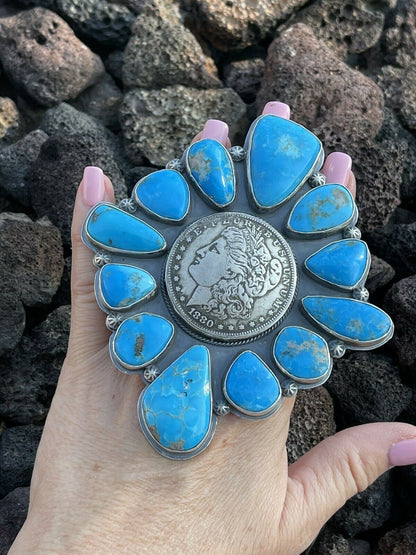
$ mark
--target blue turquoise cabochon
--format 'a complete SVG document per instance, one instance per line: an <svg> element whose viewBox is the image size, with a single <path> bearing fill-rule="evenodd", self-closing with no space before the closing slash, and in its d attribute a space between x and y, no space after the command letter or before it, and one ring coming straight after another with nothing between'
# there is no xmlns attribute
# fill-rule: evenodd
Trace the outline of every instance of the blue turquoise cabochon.
<svg viewBox="0 0 416 555"><path fill-rule="evenodd" d="M264 210L274 209L294 194L312 172L320 159L322 151L322 145L318 138L302 126L291 121L272 115L267 115L259 118L250 137L247 158L247 169L250 192L255 205Z"/></svg>
<svg viewBox="0 0 416 555"><path fill-rule="evenodd" d="M99 286L100 297L103 302L105 307L111 310L123 310L132 308L140 302L148 299L156 290L156 281L148 272L135 266L124 264L108 263L99 272Z"/></svg>

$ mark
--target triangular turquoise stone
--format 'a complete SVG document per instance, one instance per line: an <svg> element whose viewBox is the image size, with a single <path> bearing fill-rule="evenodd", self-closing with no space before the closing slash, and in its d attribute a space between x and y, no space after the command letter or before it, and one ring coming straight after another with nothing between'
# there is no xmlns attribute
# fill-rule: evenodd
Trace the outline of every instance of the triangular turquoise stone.
<svg viewBox="0 0 416 555"><path fill-rule="evenodd" d="M149 214L163 220L167 220L176 223L181 222L187 214L189 208L190 194L188 186L182 175L176 171L168 169L157 171L146 176L137 183L134 189L133 196L137 203L143 207Z"/></svg>
<svg viewBox="0 0 416 555"><path fill-rule="evenodd" d="M367 246L365 242L357 239L344 239L330 244L321 249L305 260L305 266L310 273L322 280L338 286L349 289L356 287L367 273L370 261L370 254Z"/></svg>
<svg viewBox="0 0 416 555"><path fill-rule="evenodd" d="M145 367L154 361L165 351L172 339L174 332L174 327L169 321L161 316L147 313L142 313L124 320L118 328L113 339L113 344L112 348L118 362L125 368L133 371Z"/></svg>
<svg viewBox="0 0 416 555"><path fill-rule="evenodd" d="M296 204L290 214L287 226L290 231L298 234L315 235L333 233L353 223L356 215L356 211L353 197L347 188L341 185L335 184L327 184L315 188L306 193Z"/></svg>
<svg viewBox="0 0 416 555"><path fill-rule="evenodd" d="M303 308L313 321L329 333L354 345L361 346L374 347L383 344L393 335L393 324L389 316L379 308L369 303L350 298L317 296L309 296L302 299Z"/></svg>
<svg viewBox="0 0 416 555"><path fill-rule="evenodd" d="M216 207L221 208L228 206L233 202L236 192L235 178L232 160L226 148L218 141L211 139L203 139L190 146L186 153L186 164L188 173L199 191L203 196L207 200Z"/></svg>
<svg viewBox="0 0 416 555"><path fill-rule="evenodd" d="M139 401L139 416L145 435L153 442L167 451L183 453L201 448L208 436L211 428L212 412L212 397L210 377L210 356L207 348L201 345L196 345L188 350L160 374L143 392Z"/></svg>
<svg viewBox="0 0 416 555"><path fill-rule="evenodd" d="M87 238L90 242L97 246L114 252L139 255L143 255L161 253L165 250L166 244L165 240L161 234L149 225L132 215L109 203L100 203L92 209L85 223L85 230Z"/></svg>
<svg viewBox="0 0 416 555"><path fill-rule="evenodd" d="M113 310L121 310L130 308L139 302L150 297L156 289L156 283L153 277L147 272L142 269L130 265L122 264L108 263L100 270L98 282L101 298L108 309Z"/></svg>
<svg viewBox="0 0 416 555"><path fill-rule="evenodd" d="M272 115L265 115L257 119L254 123L248 134L247 174L250 186L250 192L256 206L260 209L268 210L273 209L292 196L295 192L304 182L314 169L321 156L322 146L318 138L302 126L291 121Z"/></svg>
<svg viewBox="0 0 416 555"><path fill-rule="evenodd" d="M244 414L254 417L264 417L273 412L278 406L281 396L281 390L280 385L275 375L257 355L251 351L245 351L238 356L231 365L224 381L224 395L232 406Z"/></svg>

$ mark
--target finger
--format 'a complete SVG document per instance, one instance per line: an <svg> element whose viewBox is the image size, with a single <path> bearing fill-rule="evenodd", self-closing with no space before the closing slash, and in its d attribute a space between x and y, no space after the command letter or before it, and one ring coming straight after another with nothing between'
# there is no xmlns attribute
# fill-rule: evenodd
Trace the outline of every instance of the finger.
<svg viewBox="0 0 416 555"><path fill-rule="evenodd" d="M69 350L75 345L78 350L82 351L82 356L94 353L108 343L108 333L104 324L105 316L98 307L95 299L94 288L95 269L92 263L93 252L85 246L81 239L81 232L84 221L91 207L102 201L114 202L114 194L111 182L103 173L101 169L90 165L84 171L84 175L77 192L74 208L71 236L72 240L71 300L72 304L71 315L71 330L69 346Z"/></svg>
<svg viewBox="0 0 416 555"><path fill-rule="evenodd" d="M355 177L351 170L352 162L350 155L340 152L334 152L328 155L320 172L325 175L327 183L335 183L340 184L348 188L355 199L356 190Z"/></svg>
<svg viewBox="0 0 416 555"><path fill-rule="evenodd" d="M285 119L290 119L290 107L286 104L281 102L275 101L271 101L264 106L262 114L267 115L269 114L278 116Z"/></svg>
<svg viewBox="0 0 416 555"><path fill-rule="evenodd" d="M382 474L394 465L416 463L416 427L409 424L399 423L375 423L350 428L326 439L289 467L289 476L287 492L282 520L282 525L288 542L297 542L299 550L294 552L300 552L309 545L327 520L352 496L368 487ZM302 529L302 538L298 533Z"/></svg>
<svg viewBox="0 0 416 555"><path fill-rule="evenodd" d="M228 138L229 130L228 125L224 122L220 120L213 119L209 119L205 124L204 129L199 133L192 139L191 144L197 141L208 138L213 139L218 141L222 144L227 148L231 148L231 143L229 137Z"/></svg>

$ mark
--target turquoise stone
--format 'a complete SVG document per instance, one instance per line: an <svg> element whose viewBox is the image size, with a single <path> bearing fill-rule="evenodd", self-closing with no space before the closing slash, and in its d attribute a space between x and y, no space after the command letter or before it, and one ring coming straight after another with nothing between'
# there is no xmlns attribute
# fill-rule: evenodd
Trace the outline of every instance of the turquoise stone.
<svg viewBox="0 0 416 555"><path fill-rule="evenodd" d="M212 414L212 397L210 377L210 358L208 349L201 345L195 345L182 355L166 369L149 385L140 398L139 407L145 425L144 432L159 445L168 451L183 452L194 450L203 443L210 431Z"/></svg>
<svg viewBox="0 0 416 555"><path fill-rule="evenodd" d="M198 189L203 195L207 199L217 207L223 208L231 204L235 198L236 188L235 179L232 160L228 152L220 142L212 139L203 139L190 146L186 154L186 162L189 173Z"/></svg>
<svg viewBox="0 0 416 555"><path fill-rule="evenodd" d="M355 206L353 198L351 194L346 187L336 184L327 184L315 188L306 193L295 205L289 217L288 224L288 228L293 232L301 234L317 234L333 232L352 223L355 213Z"/></svg>
<svg viewBox="0 0 416 555"><path fill-rule="evenodd" d="M166 247L166 241L160 233L144 222L132 215L109 203L100 203L91 211L87 219L85 228L88 239L95 245L115 252L131 254L142 255L157 253L162 253Z"/></svg>
<svg viewBox="0 0 416 555"><path fill-rule="evenodd" d="M121 365L128 369L133 370L139 369L149 364L155 360L165 351L172 339L174 332L174 328L171 322L160 316L147 313L142 313L128 318L121 323L115 334L113 348L116 356Z"/></svg>
<svg viewBox="0 0 416 555"><path fill-rule="evenodd" d="M305 266L307 270L315 276L322 280L341 287L350 289L356 287L366 274L370 263L370 255L366 243L360 240L352 239L344 239L330 244L321 249L305 260Z"/></svg>
<svg viewBox="0 0 416 555"><path fill-rule="evenodd" d="M303 306L307 314L324 329L336 337L360 346L370 346L384 343L391 336L393 329L393 324L389 316L383 311L372 304L350 298L315 296L309 296L302 299Z"/></svg>
<svg viewBox="0 0 416 555"><path fill-rule="evenodd" d="M237 357L231 365L225 379L224 386L224 394L230 403L238 410L244 414L251 416L265 416L274 410L281 396L281 390L280 385L275 375L257 355L251 351L245 351Z"/></svg>
<svg viewBox="0 0 416 555"><path fill-rule="evenodd" d="M292 378L303 383L312 383L320 380L330 372L332 365L327 343L322 337L311 331L301 327L293 326L289 326L284 328L278 335L275 342L273 352L276 363L283 372Z"/></svg>
<svg viewBox="0 0 416 555"><path fill-rule="evenodd" d="M106 307L112 310L121 310L130 308L139 302L150 297L152 293L156 290L156 283L153 277L147 272L142 269L133 266L122 264L108 263L100 270L99 279L99 284L101 297Z"/></svg>
<svg viewBox="0 0 416 555"><path fill-rule="evenodd" d="M314 168L320 155L322 147L318 138L302 126L291 121L272 115L265 115L255 121L247 156L247 170L248 178L251 182L250 191L256 205L261 209L273 209L293 195L302 184Z"/></svg>
<svg viewBox="0 0 416 555"><path fill-rule="evenodd" d="M187 214L189 208L190 198L190 194L188 186L182 175L176 171L168 169L164 169L152 173L146 176L137 183L134 189L133 197L139 205L152 215L163 220L167 220L176 223L181 222Z"/></svg>

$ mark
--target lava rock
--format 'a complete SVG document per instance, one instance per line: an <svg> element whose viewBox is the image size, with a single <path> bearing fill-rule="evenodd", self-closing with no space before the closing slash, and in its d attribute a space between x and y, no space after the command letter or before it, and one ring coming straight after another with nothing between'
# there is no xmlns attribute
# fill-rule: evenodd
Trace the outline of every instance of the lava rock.
<svg viewBox="0 0 416 555"><path fill-rule="evenodd" d="M416 350L415 335L414 331L416 327L416 274L394 284L386 296L386 307L392 317L395 324L395 333L393 340L395 348L400 364L410 366L416 362Z"/></svg>
<svg viewBox="0 0 416 555"><path fill-rule="evenodd" d="M395 271L392 266L382 259L374 255L371 255L371 264L367 279L365 286L368 290L371 296L376 293L376 292L387 284L393 279L395 275Z"/></svg>
<svg viewBox="0 0 416 555"><path fill-rule="evenodd" d="M331 397L324 387L308 390L300 390L297 395L295 404L290 419L290 425L286 447L287 448L289 464L294 462L325 438L334 434L336 430L336 425L334 419L334 409Z"/></svg>
<svg viewBox="0 0 416 555"><path fill-rule="evenodd" d="M4 430L1 436L0 451L0 496L5 496L16 488L24 486L29 486L37 449L41 436L43 428L40 426L27 425L29 426L18 426L10 428Z"/></svg>
<svg viewBox="0 0 416 555"><path fill-rule="evenodd" d="M218 77L216 68L212 58L204 54L200 45L192 33L183 25L177 6L158 0L154 0L145 6L143 11L138 17L132 30L132 36L124 52L123 81L126 88L156 88L179 84L192 87L209 89L223 86Z"/></svg>
<svg viewBox="0 0 416 555"><path fill-rule="evenodd" d="M22 125L21 119L17 108L12 99L5 97L0 97L0 147L11 144L16 141L21 137L22 131L21 129Z"/></svg>
<svg viewBox="0 0 416 555"><path fill-rule="evenodd" d="M391 514L392 493L391 474L384 474L365 490L357 494L346 502L344 506L334 515L330 522L335 529L348 537L352 537L362 532L377 528L384 524L389 518Z"/></svg>
<svg viewBox="0 0 416 555"><path fill-rule="evenodd" d="M48 315L47 319L24 336L17 348L0 359L0 416L12 425L36 423L42 422L46 416L54 393L64 359L66 355L70 324L70 306L61 306Z"/></svg>
<svg viewBox="0 0 416 555"><path fill-rule="evenodd" d="M130 35L130 30L135 18L134 14L126 7L117 3L113 3L106 0L56 0L58 10L65 19L69 21L76 31L87 39L91 39L101 45L113 48L122 48L128 42Z"/></svg>
<svg viewBox="0 0 416 555"><path fill-rule="evenodd" d="M311 29L303 24L298 24L283 31L281 35L273 41L269 48L262 85L257 98L257 105L259 113L268 101L278 99L290 105L295 119L320 137L326 148L338 148L343 139L349 143L353 137L374 138L380 129L384 117L383 108L384 102L382 90L372 81L360 72L352 69L337 58L330 46L315 37Z"/></svg>
<svg viewBox="0 0 416 555"><path fill-rule="evenodd" d="M11 82L34 100L44 106L50 106L64 100L76 97L83 90L97 81L103 73L104 67L99 57L90 50L78 39L65 21L51 11L38 7L1 20L0 29L0 57L3 67Z"/></svg>
<svg viewBox="0 0 416 555"><path fill-rule="evenodd" d="M241 50L261 41L271 34L279 22L287 18L300 7L306 4L308 0L259 0L255 2L247 0L219 2L200 0L181 0L182 7L189 13L190 25L209 42L219 50L224 51L231 49Z"/></svg>
<svg viewBox="0 0 416 555"><path fill-rule="evenodd" d="M214 118L225 120L230 126L230 138L233 143L238 131L246 128L246 106L238 95L231 89L222 89L200 90L178 85L157 90L135 89L126 94L120 110L120 119L125 141L127 153L132 161L139 165L142 165L142 155L146 156L153 165L164 166L169 160L178 157L188 145L192 137L202 129L207 119Z"/></svg>
<svg viewBox="0 0 416 555"><path fill-rule="evenodd" d="M224 69L224 78L226 86L233 89L242 97L245 102L249 103L254 102L261 83L264 72L264 68L265 64L263 58L253 58L249 59L234 61L230 62Z"/></svg>
<svg viewBox="0 0 416 555"><path fill-rule="evenodd" d="M104 59L104 64L107 71L113 78L117 80L117 82L122 82L122 69L124 61L124 51L119 50L115 50L110 52L108 56Z"/></svg>
<svg viewBox="0 0 416 555"><path fill-rule="evenodd" d="M403 67L409 67L415 65L416 53L416 0L399 0L395 9L389 12L386 21L385 31L382 38L382 48L386 64L386 62L393 65Z"/></svg>
<svg viewBox="0 0 416 555"><path fill-rule="evenodd" d="M411 389L401 383L398 367L393 362L389 357L375 353L361 352L354 352L347 358L340 359L335 362L335 367L327 383L327 387L335 402L337 421L344 427L377 421L394 421L410 402L412 395Z"/></svg>
<svg viewBox="0 0 416 555"><path fill-rule="evenodd" d="M412 66L405 68L386 66L382 67L377 77L377 82L384 91L386 102L397 114L403 125L413 131L416 131L416 93L414 85L416 78L416 62Z"/></svg>
<svg viewBox="0 0 416 555"><path fill-rule="evenodd" d="M37 157L40 151L41 146L48 138L47 134L38 129L33 131L17 142L0 150L0 188L8 195L19 201L23 206L30 207L30 197L26 181L26 177L30 169L31 164Z"/></svg>
<svg viewBox="0 0 416 555"><path fill-rule="evenodd" d="M104 126L116 131L120 128L118 116L119 108L123 97L122 93L110 75L106 73L103 79L96 84L82 92L71 104L78 110L86 113L102 122Z"/></svg>
<svg viewBox="0 0 416 555"><path fill-rule="evenodd" d="M386 533L380 540L377 547L376 555L411 555L416 553L416 522L411 523L402 527L394 529Z"/></svg>
<svg viewBox="0 0 416 555"><path fill-rule="evenodd" d="M0 547L0 555L7 555L8 551L17 535L20 529L23 525L27 515L29 500L29 487L18 487L1 500L0 501L0 538L2 539Z"/></svg>
<svg viewBox="0 0 416 555"><path fill-rule="evenodd" d="M369 543L363 540L347 539L342 535L333 531L329 526L325 526L321 532L308 553L308 555L371 555L371 547Z"/></svg>

